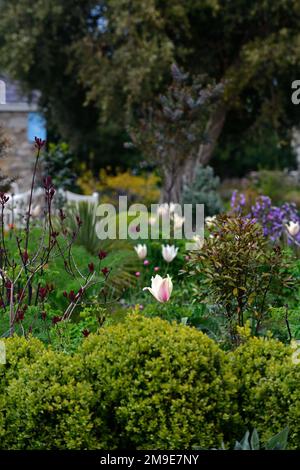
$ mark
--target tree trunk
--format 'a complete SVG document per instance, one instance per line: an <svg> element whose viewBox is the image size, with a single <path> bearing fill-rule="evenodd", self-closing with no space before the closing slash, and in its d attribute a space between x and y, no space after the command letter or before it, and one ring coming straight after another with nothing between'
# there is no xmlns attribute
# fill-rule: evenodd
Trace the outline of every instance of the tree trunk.
<svg viewBox="0 0 300 470"><path fill-rule="evenodd" d="M224 104L221 104L215 111L210 118L207 124L206 131L209 140L206 144L201 144L197 154L189 157L186 160L179 168L173 168L163 167L164 181L161 193L160 202L168 202L181 203L183 186L185 184L189 185L193 183L195 177L196 171L195 171L199 164L206 165L211 158L218 139L224 126L227 111Z"/></svg>
<svg viewBox="0 0 300 470"><path fill-rule="evenodd" d="M215 111L210 118L207 124L206 131L208 138L208 142L201 144L198 151L196 158L189 158L186 163L186 167L183 176L185 183L189 185L193 183L196 173L195 169L197 168L199 164L206 165L210 161L218 139L223 129L225 122L227 110L223 102Z"/></svg>
<svg viewBox="0 0 300 470"><path fill-rule="evenodd" d="M170 204L171 202L176 203L181 203L182 195L182 169L174 174L166 168L164 170L164 180L160 198L160 203L166 203Z"/></svg>

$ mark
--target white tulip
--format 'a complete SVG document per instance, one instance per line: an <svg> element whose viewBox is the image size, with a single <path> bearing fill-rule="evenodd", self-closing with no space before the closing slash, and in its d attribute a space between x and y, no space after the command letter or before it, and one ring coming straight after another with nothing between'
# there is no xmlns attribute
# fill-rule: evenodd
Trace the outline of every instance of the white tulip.
<svg viewBox="0 0 300 470"><path fill-rule="evenodd" d="M196 247L195 245L195 249L201 249L203 247L204 241L204 237L200 237L199 235L195 235L193 238L193 242L194 240Z"/></svg>
<svg viewBox="0 0 300 470"><path fill-rule="evenodd" d="M297 222L290 221L286 226L287 230L292 237L295 237L298 233L300 229L299 223Z"/></svg>
<svg viewBox="0 0 300 470"><path fill-rule="evenodd" d="M208 216L205 218L205 222L208 227L209 228L213 226L216 220L216 215L212 216Z"/></svg>
<svg viewBox="0 0 300 470"><path fill-rule="evenodd" d="M150 225L152 226L156 224L155 223L157 222L157 217L151 215L148 220Z"/></svg>
<svg viewBox="0 0 300 470"><path fill-rule="evenodd" d="M162 246L162 255L165 261L169 263L173 261L177 254L178 250L174 245L170 246L171 245L165 245L167 246Z"/></svg>
<svg viewBox="0 0 300 470"><path fill-rule="evenodd" d="M169 204L169 211L171 214L175 213L176 207L178 205L172 202Z"/></svg>
<svg viewBox="0 0 300 470"><path fill-rule="evenodd" d="M135 249L135 250L139 258L140 259L142 260L146 258L147 254L147 247L146 245L139 244L133 248Z"/></svg>
<svg viewBox="0 0 300 470"><path fill-rule="evenodd" d="M169 275L168 274L166 278L162 278L160 275L156 275L156 276L151 278L151 287L145 287L144 286L143 291L148 290L158 301L163 303L168 301L170 298L172 292L173 286L172 281Z"/></svg>
<svg viewBox="0 0 300 470"><path fill-rule="evenodd" d="M176 213L175 212L173 217L174 223L174 228L177 229L181 228L185 220L185 217L183 217L179 215Z"/></svg>
<svg viewBox="0 0 300 470"><path fill-rule="evenodd" d="M169 216L169 205L166 203L162 203L164 204L159 204L158 208L157 209L157 214L160 216L164 217Z"/></svg>

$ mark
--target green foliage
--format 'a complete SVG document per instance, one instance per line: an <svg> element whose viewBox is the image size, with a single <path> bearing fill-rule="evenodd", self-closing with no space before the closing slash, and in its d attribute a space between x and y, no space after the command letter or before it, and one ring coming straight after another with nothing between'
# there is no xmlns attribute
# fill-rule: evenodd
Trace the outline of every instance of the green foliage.
<svg viewBox="0 0 300 470"><path fill-rule="evenodd" d="M122 324L101 329L98 335L92 335L83 343L83 351L87 373L92 385L99 417L108 419L109 432L101 434L105 448L113 448L168 449L181 448L185 449L198 442L203 446L210 446L217 442L221 442L225 430L229 431L233 421L237 419L234 399L235 393L234 377L226 360L225 355L211 339L195 330L182 325L170 324L158 318L152 319L144 318L139 314L130 317Z"/></svg>
<svg viewBox="0 0 300 470"><path fill-rule="evenodd" d="M249 430L246 432L243 438L240 442L236 442L234 450L261 450L260 439L259 441L259 436L255 428L250 436ZM289 428L287 427L274 436L269 439L263 447L266 450L286 450L287 444Z"/></svg>
<svg viewBox="0 0 300 470"><path fill-rule="evenodd" d="M289 175L282 171L260 170L254 177L250 183L250 187L252 187L260 194L270 197L274 205L279 205L288 202L288 193L299 190L299 186L293 178Z"/></svg>
<svg viewBox="0 0 300 470"><path fill-rule="evenodd" d="M97 420L93 422L91 418L90 405L93 398L92 387L84 378L84 369L80 357L73 356L72 358L61 353L45 350L42 355L38 357L34 363L24 365L18 371L18 377L10 382L5 391L6 407L5 419L6 431L0 442L2 449L79 449L84 449L91 445L91 431Z"/></svg>
<svg viewBox="0 0 300 470"><path fill-rule="evenodd" d="M83 341L80 346L67 354L47 348L38 339L13 337L4 340L6 348L6 364L0 364L0 445L2 449L48 449L116 449L120 448L153 449L176 449L232 447L236 438L246 432L245 437L234 447L240 450L273 449L286 448L289 429L289 449L298 449L300 440L300 365L300 350L296 343L289 347L274 339L250 337L250 329L240 329L241 345L233 351L226 353L213 341L197 330L180 324L166 322L158 318L146 318L139 314L129 315L122 323L103 327ZM87 308L82 317L94 329L92 311ZM247 429L254 429L251 437Z"/></svg>
<svg viewBox="0 0 300 470"><path fill-rule="evenodd" d="M261 330L264 321L268 314L269 304L282 301L280 296L283 288L292 287L294 282L288 271L289 263L279 247L270 248L260 226L245 218L225 216L219 216L211 228L211 236L207 238L203 247L200 251L191 253L191 260L188 266L189 273L196 282L196 296L207 303L218 305L227 322L231 341L238 342L236 335L236 325L243 326L246 319L250 317L253 334L258 334Z"/></svg>
<svg viewBox="0 0 300 470"><path fill-rule="evenodd" d="M292 363L292 349L273 339L251 338L237 348L232 356L233 366L236 375L239 392L240 413L242 421L247 429L256 428L264 442L287 426L290 430L289 441L290 448L299 448L300 432L299 422L300 410L300 394L299 390L300 370L299 364Z"/></svg>
<svg viewBox="0 0 300 470"><path fill-rule="evenodd" d="M29 88L42 90L42 104L47 105L49 117L66 140L72 140L72 147L80 148L87 161L100 154L98 164L111 155L117 160L123 133L124 116L133 115L142 102L148 102L162 89L170 64L175 61L188 70L198 74L206 73L220 80L227 80L226 107L230 127L225 130L233 142L237 126L242 124L244 131L252 128L255 122L259 128L280 126L291 129L298 121L298 109L290 103L290 78L299 76L299 2L282 0L242 0L235 4L218 0L205 0L198 2L175 0L171 1L141 0L106 0L103 4L92 0L53 0L49 2L45 0L1 0L0 39L1 69L7 70ZM123 150L123 162L128 154ZM109 123L104 126L102 122L109 119Z"/></svg>
<svg viewBox="0 0 300 470"><path fill-rule="evenodd" d="M172 75L172 81L164 95L160 96L158 100L145 111L143 117L135 128L131 127L129 131L133 144L140 150L150 163L156 162L162 174L163 182L163 193L162 198L164 202L181 202L181 194L186 167L190 167L185 175L190 177L191 170L193 173L198 150L200 144L207 141L206 129L209 116L222 96L224 88L223 84L207 83L207 78L201 76L190 78L188 74L185 74L174 64L171 69Z"/></svg>
<svg viewBox="0 0 300 470"><path fill-rule="evenodd" d="M190 185L185 185L183 193L183 204L205 204L205 216L212 216L221 212L222 206L221 198L217 192L220 182L219 177L215 176L213 168L209 166L204 167L201 165L197 168L194 182Z"/></svg>
<svg viewBox="0 0 300 470"><path fill-rule="evenodd" d="M44 168L45 174L51 177L54 185L58 189L69 190L74 191L75 185L76 175L73 169L74 161L74 157L70 151L68 144L63 142L58 144L50 143L49 146L48 151L43 154L43 158L42 160Z"/></svg>

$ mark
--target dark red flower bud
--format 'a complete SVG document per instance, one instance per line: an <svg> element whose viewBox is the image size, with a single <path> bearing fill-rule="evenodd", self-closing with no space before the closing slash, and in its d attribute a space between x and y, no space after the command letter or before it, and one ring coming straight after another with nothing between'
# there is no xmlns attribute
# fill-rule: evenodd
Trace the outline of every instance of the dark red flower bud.
<svg viewBox="0 0 300 470"><path fill-rule="evenodd" d="M29 256L27 251L24 251L22 255L23 263L26 264L28 262Z"/></svg>
<svg viewBox="0 0 300 470"><path fill-rule="evenodd" d="M45 322L47 315L45 311L43 311L42 310L41 315L42 320L44 320Z"/></svg>
<svg viewBox="0 0 300 470"><path fill-rule="evenodd" d="M100 252L98 254L99 259L102 260L105 258L106 258L107 254L108 253L102 250L100 250Z"/></svg>
<svg viewBox="0 0 300 470"><path fill-rule="evenodd" d="M44 146L46 141L41 139L37 137L35 137L35 147L39 150L41 150Z"/></svg>
<svg viewBox="0 0 300 470"><path fill-rule="evenodd" d="M90 273L93 273L95 269L94 265L95 264L91 262L91 263L88 264L88 266Z"/></svg>
<svg viewBox="0 0 300 470"><path fill-rule="evenodd" d="M80 227L82 225L82 221L78 215L76 215L76 219L78 227Z"/></svg>
<svg viewBox="0 0 300 470"><path fill-rule="evenodd" d="M82 333L84 337L88 337L90 333L90 332L88 329L84 329L82 332Z"/></svg>
<svg viewBox="0 0 300 470"><path fill-rule="evenodd" d="M75 293L72 289L69 293L69 300L72 302L74 302L76 297L75 294Z"/></svg>
<svg viewBox="0 0 300 470"><path fill-rule="evenodd" d="M0 192L0 203L4 208L4 205L8 202L9 198L9 196L6 196L4 192Z"/></svg>
<svg viewBox="0 0 300 470"><path fill-rule="evenodd" d="M19 322L24 320L24 310L18 310L17 314L16 315L16 321Z"/></svg>
<svg viewBox="0 0 300 470"><path fill-rule="evenodd" d="M60 209L59 212L59 216L61 221L63 222L66 218L66 216L62 209Z"/></svg>
<svg viewBox="0 0 300 470"><path fill-rule="evenodd" d="M58 323L62 320L62 317L58 316L54 316L52 319L53 326L54 325Z"/></svg>
<svg viewBox="0 0 300 470"><path fill-rule="evenodd" d="M49 176L47 176L43 178L43 182L44 188L48 190L53 186L52 182L52 178Z"/></svg>
<svg viewBox="0 0 300 470"><path fill-rule="evenodd" d="M67 298L68 296L68 295L67 291L64 291L63 294L63 296Z"/></svg>
<svg viewBox="0 0 300 470"><path fill-rule="evenodd" d="M105 268L101 269L101 271L105 277L107 277L110 271L108 267L103 267Z"/></svg>
<svg viewBox="0 0 300 470"><path fill-rule="evenodd" d="M48 293L48 289L47 286L45 287L40 287L39 290L39 295L42 301L44 301Z"/></svg>

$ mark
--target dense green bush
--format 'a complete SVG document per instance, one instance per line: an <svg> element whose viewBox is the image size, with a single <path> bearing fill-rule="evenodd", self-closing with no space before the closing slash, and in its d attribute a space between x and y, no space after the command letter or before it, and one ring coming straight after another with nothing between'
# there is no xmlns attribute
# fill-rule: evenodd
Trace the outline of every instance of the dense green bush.
<svg viewBox="0 0 300 470"><path fill-rule="evenodd" d="M300 366L295 359L300 350L293 353L291 348L274 339L249 338L250 331L241 329L240 336L243 343L234 351L225 354L211 338L193 328L155 318L146 318L139 314L132 314L123 323L104 327L86 339L77 353L67 354L46 348L39 340L14 337L6 340L7 363L0 366L0 449L115 449L119 448L156 449L189 449L196 445L202 448L220 447L224 443L227 448L248 429L257 429L263 443L285 428L289 427L289 448L299 448L300 436Z"/></svg>
<svg viewBox="0 0 300 470"><path fill-rule="evenodd" d="M291 348L276 340L271 339L251 338L232 353L232 357L239 390L240 415L245 428L256 428L264 441L265 441L288 425L290 430L289 441L289 448L299 448L300 438L300 392L299 388L300 378L300 365L291 363Z"/></svg>
<svg viewBox="0 0 300 470"><path fill-rule="evenodd" d="M98 335L91 336L83 343L83 351L88 378L93 387L100 419L107 419L111 432L106 435L105 448L174 449L190 448L194 444L199 444L203 447L209 447L220 444L236 419L235 382L224 353L211 339L194 329L182 325L170 324L158 318L152 319L144 318L140 315L132 315L122 324L102 329Z"/></svg>
<svg viewBox="0 0 300 470"><path fill-rule="evenodd" d="M91 429L98 424L96 419L92 420L91 405L93 397L91 385L84 378L84 369L80 358L76 356L71 357L61 353L45 349L32 363L23 361L23 365L18 371L18 377L11 379L5 390L5 416L4 423L6 432L1 435L0 444L1 449L85 449L93 446ZM29 350L31 346L31 340L28 344Z"/></svg>

